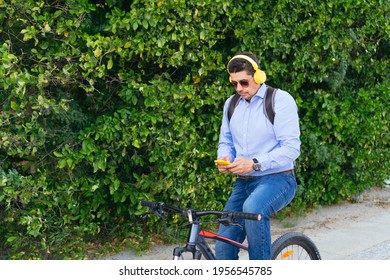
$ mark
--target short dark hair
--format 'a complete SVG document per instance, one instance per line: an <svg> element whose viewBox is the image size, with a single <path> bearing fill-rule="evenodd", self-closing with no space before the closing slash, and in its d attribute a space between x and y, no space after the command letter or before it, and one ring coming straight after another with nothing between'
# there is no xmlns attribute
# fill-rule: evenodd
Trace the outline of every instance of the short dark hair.
<svg viewBox="0 0 390 280"><path fill-rule="evenodd" d="M255 71L251 63L247 60L243 58L234 58L233 56L234 59L230 61L227 67L229 73L233 73L240 72L245 70L249 75L253 75ZM244 55L249 57L256 62L257 66L259 64L257 58L253 53L249 52L237 52L234 56L240 55Z"/></svg>

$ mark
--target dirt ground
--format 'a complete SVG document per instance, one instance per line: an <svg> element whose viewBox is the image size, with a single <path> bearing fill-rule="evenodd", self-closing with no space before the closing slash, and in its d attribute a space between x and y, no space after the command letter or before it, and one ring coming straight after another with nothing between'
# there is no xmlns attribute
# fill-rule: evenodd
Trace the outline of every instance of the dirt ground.
<svg viewBox="0 0 390 280"><path fill-rule="evenodd" d="M373 188L366 191L353 201L346 201L336 205L328 206L319 208L302 217L294 218L287 218L281 222L276 220L272 220L272 228L273 236L277 236L289 231L299 231L310 236L311 235L319 231L323 232L327 230L330 230L353 223L369 219L374 216L387 211L390 207L390 187L384 187L382 188Z"/></svg>

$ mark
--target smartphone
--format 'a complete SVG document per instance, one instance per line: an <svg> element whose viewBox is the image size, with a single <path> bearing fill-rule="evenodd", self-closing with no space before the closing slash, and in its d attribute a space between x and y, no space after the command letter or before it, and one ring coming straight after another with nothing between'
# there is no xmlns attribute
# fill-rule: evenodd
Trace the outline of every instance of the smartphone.
<svg viewBox="0 0 390 280"><path fill-rule="evenodd" d="M214 162L218 165L223 165L223 166L231 164L230 163L230 162L225 160L219 159L218 160L214 160Z"/></svg>

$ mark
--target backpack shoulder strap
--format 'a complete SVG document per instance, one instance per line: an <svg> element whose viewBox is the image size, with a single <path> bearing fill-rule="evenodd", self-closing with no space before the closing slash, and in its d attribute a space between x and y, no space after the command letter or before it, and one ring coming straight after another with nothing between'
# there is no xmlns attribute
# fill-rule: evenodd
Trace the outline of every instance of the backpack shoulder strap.
<svg viewBox="0 0 390 280"><path fill-rule="evenodd" d="M271 123L273 126L274 122L275 112L274 110L275 96L277 89L267 86L267 89L264 97L263 106L264 113L267 118ZM228 120L230 123L230 120L235 109L238 104L238 103L240 96L239 94L235 93L235 94L232 98L229 104L227 115L228 115Z"/></svg>
<svg viewBox="0 0 390 280"><path fill-rule="evenodd" d="M274 107L275 101L274 102L275 97L276 89L269 86L267 86L266 94L265 94L263 103L263 107L264 113L267 118L271 123L273 125L274 125L274 121L275 113Z"/></svg>
<svg viewBox="0 0 390 280"><path fill-rule="evenodd" d="M228 115L228 121L230 122L231 117L235 109L235 108L238 104L238 103L240 96L238 93L235 93L235 94L232 98L229 104L227 115Z"/></svg>

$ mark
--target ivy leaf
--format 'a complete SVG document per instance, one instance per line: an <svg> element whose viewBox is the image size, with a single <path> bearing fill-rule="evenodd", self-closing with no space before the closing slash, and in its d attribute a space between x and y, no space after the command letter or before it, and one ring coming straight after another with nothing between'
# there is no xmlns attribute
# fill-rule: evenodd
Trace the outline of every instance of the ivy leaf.
<svg viewBox="0 0 390 280"><path fill-rule="evenodd" d="M110 58L107 64L107 68L108 70L112 69L113 65L113 61L112 58Z"/></svg>
<svg viewBox="0 0 390 280"><path fill-rule="evenodd" d="M140 148L140 143L138 139L134 139L132 143L133 146L137 148Z"/></svg>
<svg viewBox="0 0 390 280"><path fill-rule="evenodd" d="M13 101L12 100L10 105L11 107L14 111L19 111L20 110L19 105L15 102Z"/></svg>

